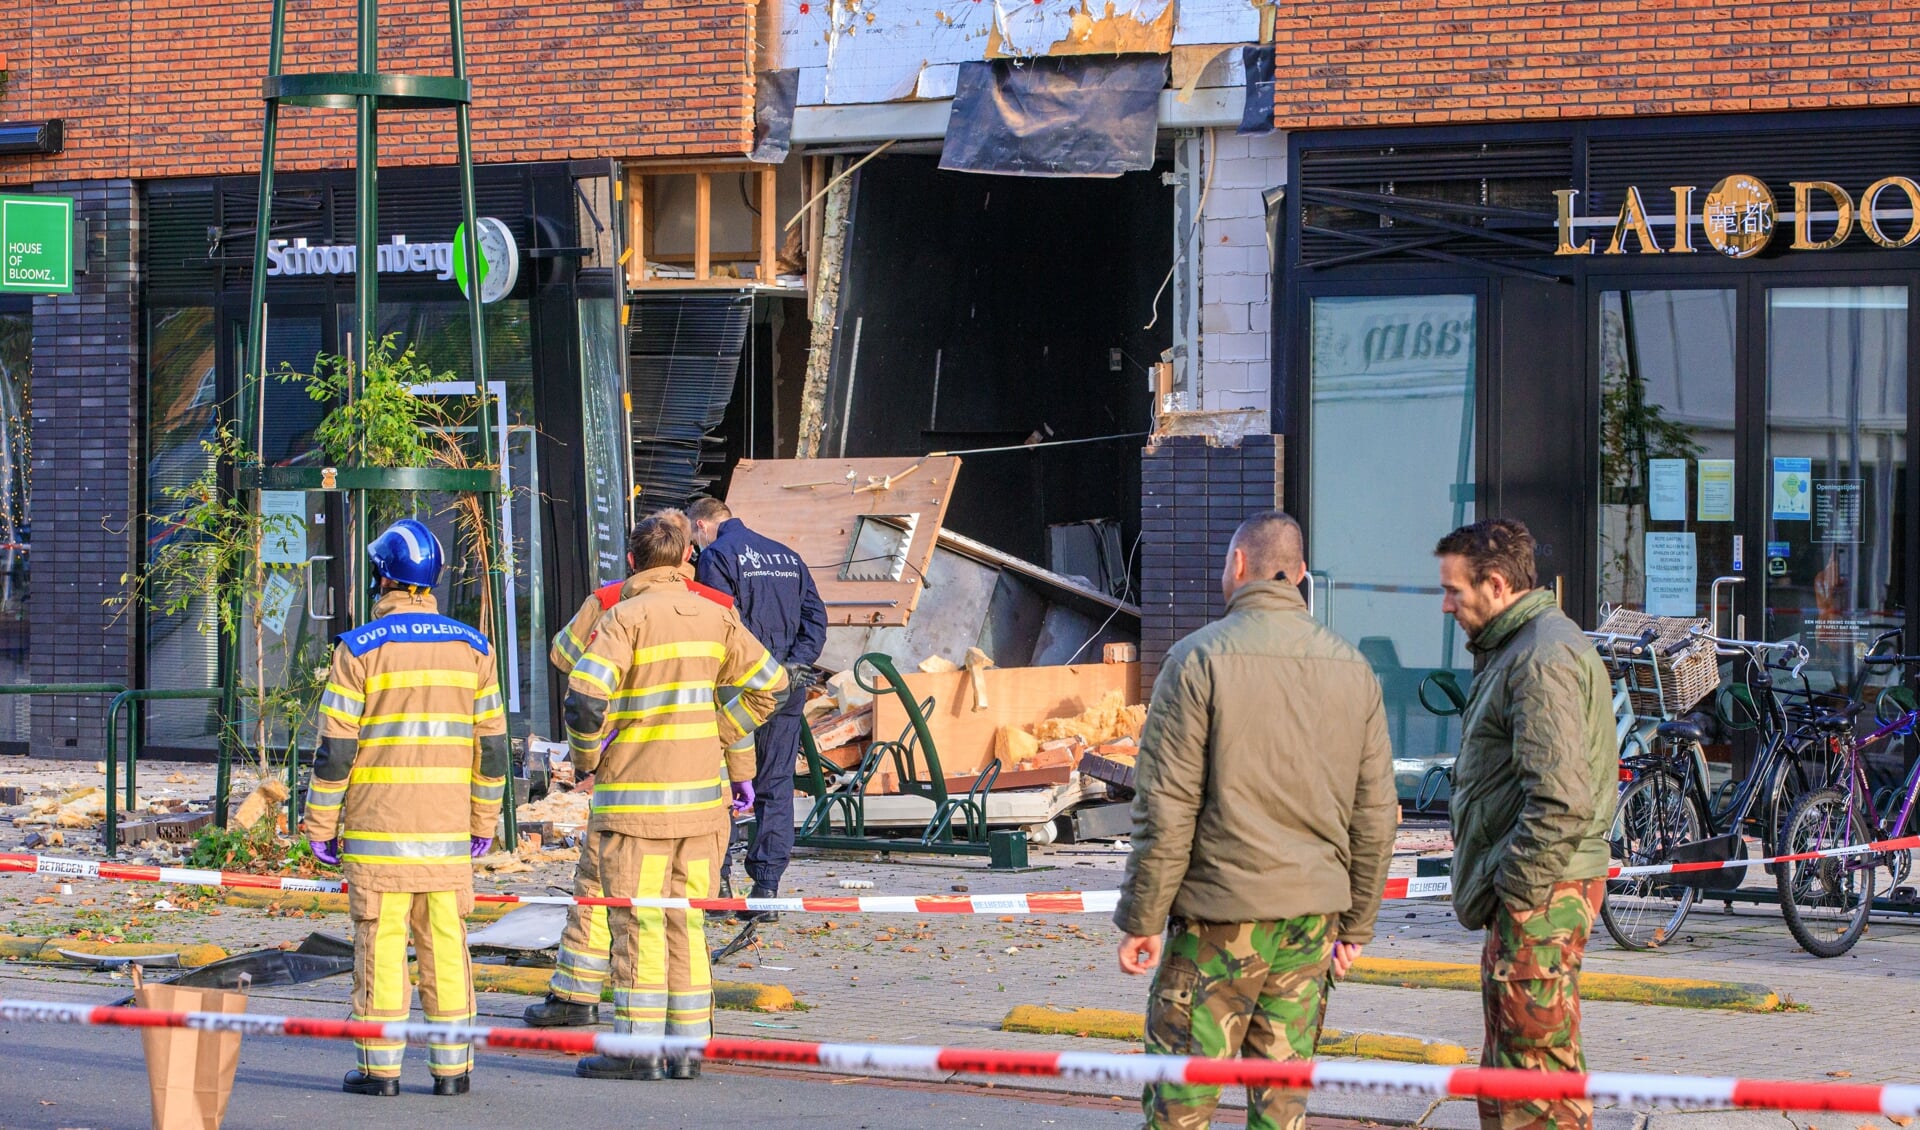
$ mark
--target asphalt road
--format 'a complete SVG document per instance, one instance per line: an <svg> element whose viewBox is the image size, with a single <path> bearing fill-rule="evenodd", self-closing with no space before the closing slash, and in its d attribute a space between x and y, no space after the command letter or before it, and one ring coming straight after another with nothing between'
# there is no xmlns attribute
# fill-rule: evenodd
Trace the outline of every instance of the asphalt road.
<svg viewBox="0 0 1920 1130"><path fill-rule="evenodd" d="M699 1082L624 1082L577 1080L569 1056L481 1053L472 1094L464 1098L433 1097L422 1051L410 1049L401 1097L382 1100L340 1092L340 1076L353 1065L351 1050L345 1043L256 1038L245 1042L225 1127L230 1129L371 1125L419 1127L710 1127L887 1127L1125 1127L1139 1125L1138 1107L1078 1096L1027 1093L973 1085L852 1080L818 1074L717 1064ZM0 1027L0 1126L8 1130L136 1130L150 1125L149 1089L139 1037L135 1032L58 1026Z"/></svg>

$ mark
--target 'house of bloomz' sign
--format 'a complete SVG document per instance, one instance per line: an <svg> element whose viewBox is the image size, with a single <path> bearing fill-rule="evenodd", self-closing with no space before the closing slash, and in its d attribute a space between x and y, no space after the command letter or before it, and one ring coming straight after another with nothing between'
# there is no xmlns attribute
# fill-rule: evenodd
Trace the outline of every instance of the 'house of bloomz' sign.
<svg viewBox="0 0 1920 1130"><path fill-rule="evenodd" d="M1857 199L1841 185L1826 181L1792 181L1793 210L1782 213L1769 186L1757 177L1739 173L1725 178L1696 200L1698 185L1671 186L1671 215L1651 215L1638 187L1629 187L1615 216L1579 217L1574 214L1580 190L1557 190L1558 255L1690 253L1708 248L1732 258L1751 258L1770 244L1780 223L1791 222L1793 250L1818 251L1839 247L1858 228L1871 242L1888 249L1904 248L1920 240L1920 183L1903 176L1887 176L1865 187ZM1610 226L1613 231L1603 246L1598 236L1582 236L1582 229ZM1696 224L1708 247L1697 247L1694 241ZM1657 227L1668 231L1664 245L1655 232Z"/></svg>

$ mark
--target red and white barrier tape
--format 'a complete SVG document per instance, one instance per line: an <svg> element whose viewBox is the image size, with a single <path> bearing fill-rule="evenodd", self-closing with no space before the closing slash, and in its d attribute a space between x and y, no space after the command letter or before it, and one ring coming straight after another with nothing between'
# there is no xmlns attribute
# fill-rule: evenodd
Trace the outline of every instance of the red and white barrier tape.
<svg viewBox="0 0 1920 1130"><path fill-rule="evenodd" d="M0 999L0 1022L180 1028L258 1036L395 1040L417 1045L469 1042L487 1048L637 1056L682 1055L732 1061L821 1066L849 1073L916 1072L1058 1077L1106 1085L1180 1084L1243 1085L1423 1096L1525 1100L1579 1098L1633 1108L1652 1105L1826 1111L1902 1116L1920 1115L1920 1086L1815 1083L1613 1073L1584 1074L1390 1064L1210 1059L1198 1057L795 1042L729 1038L699 1039L643 1037L602 1032L410 1023L381 1023L265 1015L174 1011Z"/></svg>
<svg viewBox="0 0 1920 1130"><path fill-rule="evenodd" d="M1117 905L1119 891L1103 891L958 895L796 898L636 898L477 894L476 902L499 904L608 906L628 908L837 913L965 914L1066 914L1111 912ZM56 879L125 881L307 893L342 893L348 885L340 880L290 878L187 868L131 865L67 857L0 852L0 872L30 873Z"/></svg>
<svg viewBox="0 0 1920 1130"><path fill-rule="evenodd" d="M829 913L971 914L975 915L1108 913L1118 905L1118 890L1000 894L791 898L657 898L653 899L497 894L476 894L476 902L497 904L574 905L656 909L693 909L723 912L752 911ZM306 893L342 893L348 885L339 880L282 877L189 868L146 866L24 853L0 853L0 872L30 873L50 878L141 882ZM1671 863L1611 869L1609 879L1723 870L1920 848L1920 834L1881 841L1757 859ZM1447 897L1453 891L1449 876L1389 878L1382 897L1397 900Z"/></svg>

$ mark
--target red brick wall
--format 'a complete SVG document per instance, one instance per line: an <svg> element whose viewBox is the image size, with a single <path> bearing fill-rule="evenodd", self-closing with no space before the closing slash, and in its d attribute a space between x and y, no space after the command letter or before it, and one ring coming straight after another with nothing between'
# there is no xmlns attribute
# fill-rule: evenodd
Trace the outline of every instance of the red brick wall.
<svg viewBox="0 0 1920 1130"><path fill-rule="evenodd" d="M1738 0L1568 0L1546 3L1470 2L1466 0L1327 0L1280 5L1277 23L1276 123L1284 129L1433 122L1798 109L1837 106L1910 104L1920 100L1920 19L1911 0L1827 0L1823 2L1742 2Z"/></svg>
<svg viewBox="0 0 1920 1130"><path fill-rule="evenodd" d="M738 155L751 147L750 0L564 0L554 3L485 0L465 7L476 161L501 162L613 156L633 159ZM251 172L259 160L270 11L268 0L19 0L0 4L0 38L11 70L8 90L0 99L0 120L66 118L66 151L45 158L0 157L0 184L112 175L145 178ZM444 2L389 0L381 5L380 71L450 74ZM301 0L291 3L285 73L353 70L355 55L352 0ZM279 168L312 169L352 163L354 111L286 108L280 114ZM456 154L452 111L397 111L381 115L382 164L448 164Z"/></svg>

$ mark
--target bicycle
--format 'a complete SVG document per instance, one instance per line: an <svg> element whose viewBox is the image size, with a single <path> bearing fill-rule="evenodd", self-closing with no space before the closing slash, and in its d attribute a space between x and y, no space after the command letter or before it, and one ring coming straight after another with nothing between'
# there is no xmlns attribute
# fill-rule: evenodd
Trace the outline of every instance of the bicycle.
<svg viewBox="0 0 1920 1130"><path fill-rule="evenodd" d="M1904 687L1892 687L1879 697L1874 733L1856 740L1850 730L1829 740L1840 758L1840 783L1830 783L1799 798L1788 815L1782 851L1789 855L1827 852L1901 837L1914 819L1920 792L1920 763L1916 763L1902 789L1905 798L1898 812L1881 819L1879 799L1893 800L1886 792L1877 797L1870 787L1862 750L1895 734L1910 734L1920 722L1920 706ZM1871 910L1879 869L1888 871L1891 887L1898 889L1911 872L1911 853L1900 851L1783 860L1775 872L1783 914L1791 934L1803 948L1819 957L1839 957L1850 950L1864 931ZM1876 637L1863 663L1876 666L1920 667L1920 655L1873 655L1881 645L1902 634L1899 628ZM1849 714L1856 713L1865 705L1857 702Z"/></svg>
<svg viewBox="0 0 1920 1130"><path fill-rule="evenodd" d="M1617 864L1627 867L1680 862L1726 862L1746 858L1745 829L1758 831L1766 856L1775 855L1793 802L1826 782L1825 772L1813 769L1814 752L1834 716L1786 705L1774 684L1774 671L1798 680L1810 654L1800 644L1724 639L1697 628L1693 635L1711 641L1719 654L1745 660L1745 685L1756 712L1753 724L1763 731L1755 762L1726 805L1717 807L1709 797L1705 730L1698 718L1686 717L1659 722L1649 751L1623 760L1622 775L1628 777L1609 838ZM1600 915L1610 934L1623 948L1653 950L1675 935L1702 893L1736 888L1745 877L1744 868L1610 879Z"/></svg>

